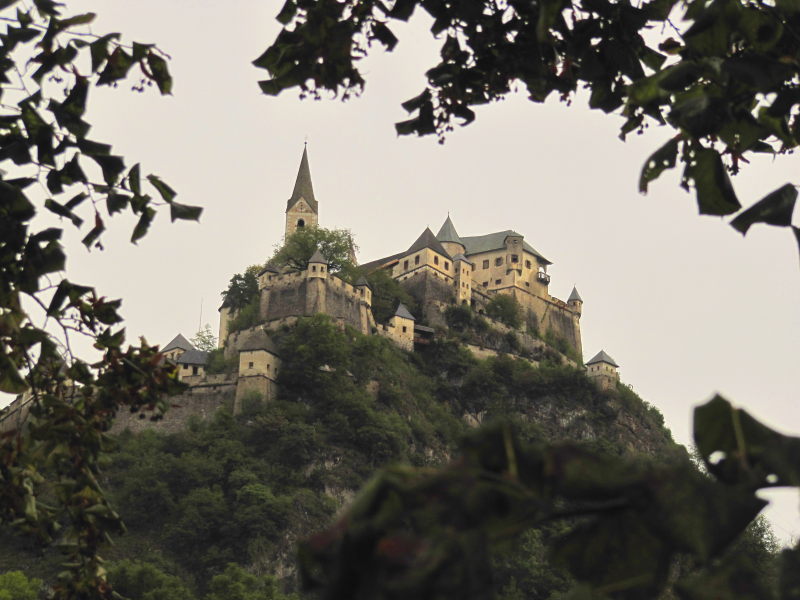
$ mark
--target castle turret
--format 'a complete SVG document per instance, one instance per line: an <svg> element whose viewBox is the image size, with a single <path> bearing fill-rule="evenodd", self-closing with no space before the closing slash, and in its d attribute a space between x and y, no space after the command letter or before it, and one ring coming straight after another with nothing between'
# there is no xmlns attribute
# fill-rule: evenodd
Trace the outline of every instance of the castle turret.
<svg viewBox="0 0 800 600"><path fill-rule="evenodd" d="M603 349L599 353L586 363L587 371L587 376L601 389L605 390L614 388L619 380L619 374L617 370L619 366Z"/></svg>
<svg viewBox="0 0 800 600"><path fill-rule="evenodd" d="M404 304L400 303L394 315L389 321L389 334L398 346L408 351L413 351L414 345L414 329L415 317L412 315Z"/></svg>
<svg viewBox="0 0 800 600"><path fill-rule="evenodd" d="M457 232L448 214L446 220L435 237L445 249L450 256L454 257L459 254L464 254L466 250L465 246Z"/></svg>
<svg viewBox="0 0 800 600"><path fill-rule="evenodd" d="M569 305L579 317L582 313L582 307L583 301L575 286L574 286L572 291L567 301Z"/></svg>
<svg viewBox="0 0 800 600"><path fill-rule="evenodd" d="M306 227L316 227L318 223L318 203L314 195L306 146L305 146L292 195L287 202L286 215L285 236L287 237L298 229Z"/></svg>
<svg viewBox="0 0 800 600"><path fill-rule="evenodd" d="M319 278L326 279L328 275L328 262L322 254L317 248L309 260L307 270L307 278Z"/></svg>
<svg viewBox="0 0 800 600"><path fill-rule="evenodd" d="M234 413L240 412L243 399L249 395L258 395L265 401L273 399L276 393L275 384L280 364L278 352L273 342L263 330L258 329L250 333L239 347L239 377L237 382L234 409Z"/></svg>
<svg viewBox="0 0 800 600"><path fill-rule="evenodd" d="M472 273L474 269L474 264L466 258L462 252L453 257L455 273L455 282L457 293L456 292L457 301L462 304L470 304L472 296Z"/></svg>
<svg viewBox="0 0 800 600"><path fill-rule="evenodd" d="M371 286L365 277L363 276L359 278L354 287L367 305L369 307L371 307L372 301L372 290Z"/></svg>

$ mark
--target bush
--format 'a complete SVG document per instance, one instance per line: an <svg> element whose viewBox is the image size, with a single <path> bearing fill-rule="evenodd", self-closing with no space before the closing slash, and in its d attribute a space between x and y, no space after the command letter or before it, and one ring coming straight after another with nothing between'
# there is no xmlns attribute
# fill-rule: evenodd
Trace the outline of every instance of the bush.
<svg viewBox="0 0 800 600"><path fill-rule="evenodd" d="M206 365L206 373L210 374L231 373L235 372L238 367L238 359L235 357L225 358L223 348L218 348L213 350L209 353Z"/></svg>
<svg viewBox="0 0 800 600"><path fill-rule="evenodd" d="M492 318L508 326L516 329L520 328L522 321L522 311L518 302L513 296L506 294L499 293L494 295L490 301L486 306L486 314Z"/></svg>
<svg viewBox="0 0 800 600"><path fill-rule="evenodd" d="M473 321L473 313L469 306L465 305L450 305L445 310L444 315L447 326L457 331L464 331L472 325Z"/></svg>
<svg viewBox="0 0 800 600"><path fill-rule="evenodd" d="M259 320L259 298L255 297L247 304L239 310L229 324L229 331L231 332L244 330L252 327L258 324Z"/></svg>

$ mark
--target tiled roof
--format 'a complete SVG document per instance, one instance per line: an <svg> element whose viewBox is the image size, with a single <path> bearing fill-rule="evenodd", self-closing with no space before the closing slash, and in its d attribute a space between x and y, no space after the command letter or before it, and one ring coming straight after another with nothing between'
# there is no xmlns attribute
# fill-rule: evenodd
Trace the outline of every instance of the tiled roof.
<svg viewBox="0 0 800 600"><path fill-rule="evenodd" d="M394 316L398 317L412 320L416 320L414 316L412 315L404 304L400 303L396 311Z"/></svg>
<svg viewBox="0 0 800 600"><path fill-rule="evenodd" d="M436 236L436 239L441 242L453 242L463 244L448 214L446 220L440 229Z"/></svg>
<svg viewBox="0 0 800 600"><path fill-rule="evenodd" d="M162 349L162 352L166 352L177 348L178 349L187 350L194 349L194 347L180 332L177 336Z"/></svg>
<svg viewBox="0 0 800 600"><path fill-rule="evenodd" d="M448 253L437 239L429 228L426 228L424 232L419 237L406 252L407 255L427 248L431 249L445 257L450 258Z"/></svg>
<svg viewBox="0 0 800 600"><path fill-rule="evenodd" d="M239 347L239 351L253 351L264 350L277 355L277 348L271 338L262 329L258 329L250 334Z"/></svg>
<svg viewBox="0 0 800 600"><path fill-rule="evenodd" d="M607 363L615 367L620 367L603 349L598 354L585 364L587 365L596 363L603 362Z"/></svg>
<svg viewBox="0 0 800 600"><path fill-rule="evenodd" d="M208 352L192 349L188 349L175 360L178 364L201 365L205 365L208 360Z"/></svg>
<svg viewBox="0 0 800 600"><path fill-rule="evenodd" d="M577 301L583 302L583 301L575 286L574 286L572 291L568 299L568 302Z"/></svg>
<svg viewBox="0 0 800 600"><path fill-rule="evenodd" d="M476 254L505 248L505 239L510 236L516 236L523 237L512 229L479 236L461 237L461 242L465 247L467 256ZM526 242L523 239L523 246L525 250L533 254L543 261L546 265L553 264Z"/></svg>

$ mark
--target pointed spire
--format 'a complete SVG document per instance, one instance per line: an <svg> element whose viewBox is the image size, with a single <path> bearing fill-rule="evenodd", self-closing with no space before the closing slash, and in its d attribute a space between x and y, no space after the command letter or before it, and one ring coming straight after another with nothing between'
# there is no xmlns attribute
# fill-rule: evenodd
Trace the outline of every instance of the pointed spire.
<svg viewBox="0 0 800 600"><path fill-rule="evenodd" d="M568 299L568 302L578 301L579 302L583 302L583 301L575 286L574 286L572 291Z"/></svg>
<svg viewBox="0 0 800 600"><path fill-rule="evenodd" d="M180 333L160 351L165 352L175 349L189 350L194 349L194 346Z"/></svg>
<svg viewBox="0 0 800 600"><path fill-rule="evenodd" d="M602 349L598 354L594 356L591 360L586 363L587 365L597 363L603 362L611 365L618 368L620 366Z"/></svg>
<svg viewBox="0 0 800 600"><path fill-rule="evenodd" d="M307 147L305 145L292 195L287 204L287 212L301 197L307 202L314 212L318 212L318 204L314 196L307 151Z"/></svg>
<svg viewBox="0 0 800 600"><path fill-rule="evenodd" d="M448 215L444 223L437 234L436 239L440 242L454 242L464 245L456 230L448 212Z"/></svg>

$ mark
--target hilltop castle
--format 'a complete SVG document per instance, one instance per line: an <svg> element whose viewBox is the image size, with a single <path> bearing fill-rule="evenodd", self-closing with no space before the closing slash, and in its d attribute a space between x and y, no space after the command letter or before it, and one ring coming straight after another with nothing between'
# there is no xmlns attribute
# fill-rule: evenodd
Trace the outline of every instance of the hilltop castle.
<svg viewBox="0 0 800 600"><path fill-rule="evenodd" d="M258 273L258 325L245 330L231 331L236 312L225 303L220 307L219 344L228 360L238 359L238 374L235 381L204 373L207 354L197 350L180 334L164 348L165 354L179 365L181 378L195 388L218 388L225 385L235 385L237 402L246 394L256 392L267 398L274 394L280 359L269 334L281 326L293 324L298 318L323 313L342 325L349 325L362 333L384 335L406 350L413 351L415 344L426 343L435 335L436 327L446 327L444 314L448 306L467 305L480 315L495 295L508 294L516 300L525 315L527 327L535 327L539 336L559 340L571 348L573 357L582 355L580 321L584 302L575 287L566 301L550 296L548 267L553 264L513 229L475 236L460 236L449 214L436 235L428 227L404 251L359 265L365 275L382 269L401 285L417 302L420 314L413 315L401 303L387 323L377 323L372 310L372 289L365 278L352 284L329 272L327 259L319 251L315 252L304 270L299 271L269 264ZM314 193L307 151L305 147L292 193L285 208L285 233L287 237L298 229L319 226L319 203ZM587 373L603 388L613 387L617 378L617 364L602 351L588 363Z"/></svg>

